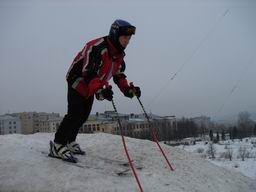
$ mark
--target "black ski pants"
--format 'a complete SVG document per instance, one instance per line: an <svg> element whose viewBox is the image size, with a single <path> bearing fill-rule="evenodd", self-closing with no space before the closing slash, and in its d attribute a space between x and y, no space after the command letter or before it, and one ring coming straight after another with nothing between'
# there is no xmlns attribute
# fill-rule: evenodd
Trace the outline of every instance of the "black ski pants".
<svg viewBox="0 0 256 192"><path fill-rule="evenodd" d="M94 97L94 96L87 98L81 95L68 84L68 99L67 97L68 102L68 106L67 113L64 117L60 125L55 134L55 137L54 142L65 145L66 144L75 141L79 131L79 129L82 125L88 118L92 108Z"/></svg>

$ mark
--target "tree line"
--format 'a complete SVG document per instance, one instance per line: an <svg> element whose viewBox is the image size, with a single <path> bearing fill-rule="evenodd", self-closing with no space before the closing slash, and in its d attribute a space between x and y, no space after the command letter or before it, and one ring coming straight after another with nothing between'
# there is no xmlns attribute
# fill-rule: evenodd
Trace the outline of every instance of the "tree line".
<svg viewBox="0 0 256 192"><path fill-rule="evenodd" d="M220 140L225 140L227 136L231 139L241 139L247 137L256 136L256 123L250 119L250 114L247 112L240 112L238 115L237 126L227 127L221 124L215 124L211 129L207 128L201 125L196 124L192 119L184 117L178 120L175 125L171 125L164 121L159 122L157 123L153 122L150 128L147 129L140 133L126 135L137 138L152 140L151 134L149 129L155 127L159 141L165 141L178 140L190 137L195 137L208 135L211 141L217 142Z"/></svg>

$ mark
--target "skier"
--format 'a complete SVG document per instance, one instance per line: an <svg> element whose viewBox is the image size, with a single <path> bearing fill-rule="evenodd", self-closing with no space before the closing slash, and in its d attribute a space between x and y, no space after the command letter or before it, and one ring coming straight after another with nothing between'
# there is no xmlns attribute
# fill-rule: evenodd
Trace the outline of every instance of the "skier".
<svg viewBox="0 0 256 192"><path fill-rule="evenodd" d="M55 134L54 142L50 141L50 151L49 156L62 159L63 160L76 163L78 159L73 155L76 154L85 155L85 151L82 150L76 140L77 135L82 124L87 120L91 110L95 95L96 99L101 100L107 99L107 100L111 101L113 97L113 91L111 90L111 86L108 86L108 82L113 76L113 80L126 97L132 98L134 96L140 97L141 93L140 88L135 86L129 85L126 79L126 75L124 74L125 68L125 64L124 60L125 53L124 51L130 40L131 36L135 34L135 30L136 28L126 21L118 19L114 21L110 28L109 35L89 41L74 59L70 67L66 76L68 87L68 104L67 113L61 123Z"/></svg>

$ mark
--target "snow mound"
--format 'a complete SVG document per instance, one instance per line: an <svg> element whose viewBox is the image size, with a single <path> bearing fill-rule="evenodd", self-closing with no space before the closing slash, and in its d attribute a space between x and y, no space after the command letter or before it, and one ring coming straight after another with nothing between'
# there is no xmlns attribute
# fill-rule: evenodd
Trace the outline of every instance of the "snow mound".
<svg viewBox="0 0 256 192"><path fill-rule="evenodd" d="M123 148L120 136L100 133L98 134L79 134L78 141L83 149L87 151L87 156L77 156L81 167L72 165L57 159L47 157L49 145L49 140L53 139L53 134L45 133L39 133L31 135L0 135L0 192L67 192L128 192L139 191L131 172L127 172L127 175L119 176L115 173L128 168L119 164L126 161L126 157ZM166 163L155 144L151 141L126 138L127 143L130 154L136 165L143 168L137 171L139 177L142 185L145 192L231 192L256 192L256 181L241 174L236 172L218 167L197 156L180 149L162 145L173 166L176 171L171 171L167 168Z"/></svg>

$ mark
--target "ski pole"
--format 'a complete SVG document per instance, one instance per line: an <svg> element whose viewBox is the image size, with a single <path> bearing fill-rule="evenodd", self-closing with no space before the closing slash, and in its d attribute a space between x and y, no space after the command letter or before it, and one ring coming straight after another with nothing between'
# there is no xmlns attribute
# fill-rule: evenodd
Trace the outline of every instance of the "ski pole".
<svg viewBox="0 0 256 192"><path fill-rule="evenodd" d="M117 115L117 120L120 128L121 138L122 136L122 141L125 151L130 167L131 168L136 181L140 190L140 192L143 192L143 189L140 182L136 172L134 166L132 162L133 162L130 157L127 146L126 145L125 139L124 137L122 125L115 105L113 98L112 100L112 103L114 110Z"/></svg>
<svg viewBox="0 0 256 192"><path fill-rule="evenodd" d="M156 131L154 127L151 128L151 126L150 129L153 139L157 145L165 159L168 165L171 170L171 171L175 171L174 170L166 155L164 151L160 145L158 140L157 137ZM150 126L150 121L148 114L147 114L145 109L140 99L137 95L135 95L137 99L138 100L141 107L147 120ZM131 81L130 86L133 87L134 87L133 83Z"/></svg>

